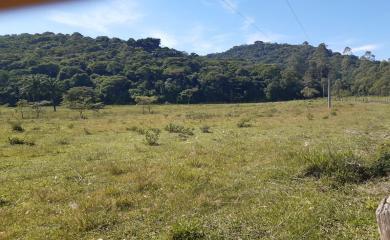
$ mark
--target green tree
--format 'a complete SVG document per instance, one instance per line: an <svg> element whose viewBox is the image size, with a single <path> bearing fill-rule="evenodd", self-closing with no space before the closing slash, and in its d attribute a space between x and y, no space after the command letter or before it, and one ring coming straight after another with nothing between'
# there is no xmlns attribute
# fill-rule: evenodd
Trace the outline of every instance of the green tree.
<svg viewBox="0 0 390 240"><path fill-rule="evenodd" d="M96 93L95 92L92 88L88 87L76 87L69 89L64 96L64 103L68 108L76 110L79 112L80 118L85 118L84 114L83 114L86 110L91 109L93 109L94 105L97 101Z"/></svg>

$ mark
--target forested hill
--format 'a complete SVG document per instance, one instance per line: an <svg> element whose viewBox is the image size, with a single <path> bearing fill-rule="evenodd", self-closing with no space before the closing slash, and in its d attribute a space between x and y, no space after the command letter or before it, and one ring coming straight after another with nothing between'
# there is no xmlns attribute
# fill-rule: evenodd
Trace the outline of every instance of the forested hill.
<svg viewBox="0 0 390 240"><path fill-rule="evenodd" d="M46 32L42 34L28 34L0 36L0 103L13 105L18 101L24 99L31 102L47 100L59 105L67 91L76 88L86 88L93 91L96 100L109 104L132 104L137 96L154 96L162 103L200 103L274 101L317 97L322 96L327 77L332 80L332 90L337 95L390 95L390 63L385 61L375 61L371 52L360 58L349 54L334 53L327 49L325 44L314 47L305 43L301 45L275 44L258 42L254 44L235 47L224 53L210 55L204 57L175 50L161 47L159 39L149 38L136 40L132 39L126 40L104 37L90 38L77 33L69 35Z"/></svg>
<svg viewBox="0 0 390 240"><path fill-rule="evenodd" d="M294 56L300 57L300 61L305 61L309 60L316 50L316 47L314 47L305 42L304 44L300 45L281 44L273 43L267 43L260 41L258 41L253 44L236 46L230 49L225 52L213 54L208 55L209 58L220 59L242 59L255 61L259 63L288 65L290 58Z"/></svg>

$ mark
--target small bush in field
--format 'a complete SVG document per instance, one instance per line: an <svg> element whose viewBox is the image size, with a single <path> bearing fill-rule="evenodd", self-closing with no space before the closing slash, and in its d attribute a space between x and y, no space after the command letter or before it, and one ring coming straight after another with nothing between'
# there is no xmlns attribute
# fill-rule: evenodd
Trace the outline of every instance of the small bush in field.
<svg viewBox="0 0 390 240"><path fill-rule="evenodd" d="M309 120L314 120L314 115L313 114L309 112L309 113L306 114L306 118Z"/></svg>
<svg viewBox="0 0 390 240"><path fill-rule="evenodd" d="M178 133L187 135L191 136L194 135L193 130L193 129L185 127L181 125L173 124L175 123L169 123L165 128L165 130L171 133Z"/></svg>
<svg viewBox="0 0 390 240"><path fill-rule="evenodd" d="M86 128L82 129L84 130L85 135L92 135L91 131Z"/></svg>
<svg viewBox="0 0 390 240"><path fill-rule="evenodd" d="M308 176L318 178L329 178L335 183L343 185L347 183L361 183L374 178L387 176L390 172L390 143L386 143L381 146L373 162L367 163L362 162L359 158L351 153L336 153L336 154L317 152L313 152L305 153L303 157L308 163L307 167L303 170L303 176Z"/></svg>
<svg viewBox="0 0 390 240"><path fill-rule="evenodd" d="M17 137L9 137L8 140L9 144L12 145L27 145L31 146L35 145L35 143L31 141L29 141L25 139Z"/></svg>
<svg viewBox="0 0 390 240"><path fill-rule="evenodd" d="M139 134L144 135L146 132L147 131L143 128L135 126L133 126L129 128L126 129L129 131L135 132Z"/></svg>
<svg viewBox="0 0 390 240"><path fill-rule="evenodd" d="M210 129L210 126L206 125L204 125L200 127L201 132L204 133L212 133Z"/></svg>
<svg viewBox="0 0 390 240"><path fill-rule="evenodd" d="M332 116L337 116L337 114L336 110L333 109L330 113Z"/></svg>
<svg viewBox="0 0 390 240"><path fill-rule="evenodd" d="M19 122L10 122L11 128L13 131L18 132L24 132L24 128L23 128L21 123Z"/></svg>
<svg viewBox="0 0 390 240"><path fill-rule="evenodd" d="M159 145L158 142L160 135L160 129L153 128L148 130L145 133L145 140L148 145L153 146Z"/></svg>
<svg viewBox="0 0 390 240"><path fill-rule="evenodd" d="M240 120L237 124L237 127L242 128L247 128L252 126L250 122L250 119L244 119Z"/></svg>
<svg viewBox="0 0 390 240"><path fill-rule="evenodd" d="M172 240L193 240L206 239L206 235L205 234L201 229L199 225L194 223L180 223L173 226L169 239Z"/></svg>

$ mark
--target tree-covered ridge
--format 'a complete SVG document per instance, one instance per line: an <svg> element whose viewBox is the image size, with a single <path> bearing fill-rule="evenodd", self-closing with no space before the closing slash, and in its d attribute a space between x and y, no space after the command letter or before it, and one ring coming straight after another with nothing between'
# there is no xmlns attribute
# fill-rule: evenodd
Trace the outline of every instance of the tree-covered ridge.
<svg viewBox="0 0 390 240"><path fill-rule="evenodd" d="M0 36L0 103L13 105L21 99L33 102L47 100L56 105L63 101L63 96L72 88L88 87L95 92L97 101L101 101L107 104L124 104L133 103L138 96L155 96L158 102L181 103L242 102L285 100L316 97L324 95L327 77L332 80L332 90L338 95L390 95L390 66L388 62L374 61L373 56L368 53L362 59L348 53L344 55L331 52L324 44L314 47L306 43L301 45L275 44L258 42L254 44L235 47L225 53L211 55L204 57L175 50L161 47L159 39L149 38L136 40L130 39L126 41L116 38L101 37L93 38L83 36L78 33L67 35L47 32L42 34L28 34Z"/></svg>

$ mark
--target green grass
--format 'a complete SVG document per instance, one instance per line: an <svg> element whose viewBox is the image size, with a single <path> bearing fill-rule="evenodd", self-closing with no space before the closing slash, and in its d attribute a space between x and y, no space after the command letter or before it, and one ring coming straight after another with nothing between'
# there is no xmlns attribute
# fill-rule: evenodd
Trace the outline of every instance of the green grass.
<svg viewBox="0 0 390 240"><path fill-rule="evenodd" d="M336 102L334 113L327 111L325 102L319 100L281 103L218 105L176 105L152 106L153 114L143 114L140 106L110 106L98 113L88 111L86 119L79 119L78 113L61 107L55 114L48 108L40 119L19 119L13 109L0 107L0 239L263 239L378 239L375 210L381 199L388 194L388 178L382 177L356 183L348 181L340 186L332 184L332 176L324 178L302 177L302 173L310 166L310 153L356 156L361 162L371 166L378 155L379 147L390 139L390 106L385 104ZM161 129L157 144L146 144L144 132L150 129ZM172 123L192 131L193 135L163 130ZM27 140L35 145L10 145L9 137ZM15 132L9 122L18 122L23 126L24 132ZM250 119L250 126L240 128L237 124L244 119ZM212 131L202 131L205 125Z"/></svg>

